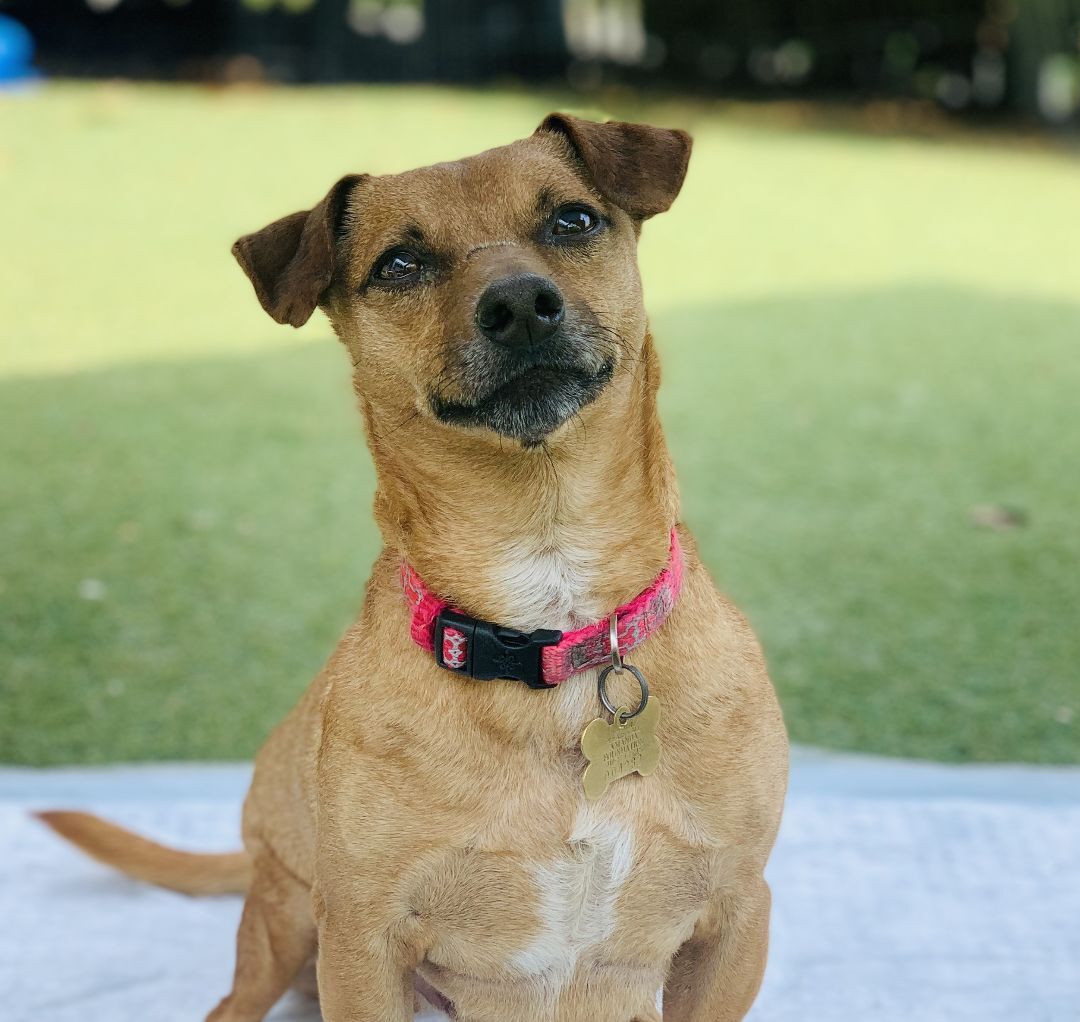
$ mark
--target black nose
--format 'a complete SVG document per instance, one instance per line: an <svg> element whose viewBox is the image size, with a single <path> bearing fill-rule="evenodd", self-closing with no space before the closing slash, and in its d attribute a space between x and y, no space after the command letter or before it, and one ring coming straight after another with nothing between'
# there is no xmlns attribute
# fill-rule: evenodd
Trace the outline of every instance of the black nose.
<svg viewBox="0 0 1080 1022"><path fill-rule="evenodd" d="M549 338L556 331L564 316L564 303L561 293L552 280L536 274L523 273L503 278L490 284L482 294L477 305L476 322L481 331L494 342L505 345L539 343Z"/></svg>

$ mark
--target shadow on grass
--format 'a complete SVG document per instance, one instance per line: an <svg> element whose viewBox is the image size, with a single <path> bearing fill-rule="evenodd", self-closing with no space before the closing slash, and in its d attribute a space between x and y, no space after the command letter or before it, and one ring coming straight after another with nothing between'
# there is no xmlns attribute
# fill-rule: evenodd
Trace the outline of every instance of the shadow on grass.
<svg viewBox="0 0 1080 1022"><path fill-rule="evenodd" d="M1080 307L913 284L879 291L667 310L653 320L665 362L664 414L684 493L684 512L716 577L759 627L794 738L839 748L946 759L1080 760L1080 635L1073 610L1080 602L1075 456L1080 442ZM5 475L3 529L0 759L27 763L248 756L300 693L355 610L378 541L369 511L372 482L341 352L330 342L172 364L124 366L103 372L0 381ZM985 503L1015 509L1023 524L998 531L972 525L972 508Z"/></svg>
<svg viewBox="0 0 1080 1022"><path fill-rule="evenodd" d="M378 540L370 517L371 473L349 384L347 360L330 341L231 357L118 368L75 376L9 380L2 384L5 474L13 481L3 519L5 614L1 677L4 711L0 716L0 758L28 763L249 756L302 690L357 607Z"/></svg>

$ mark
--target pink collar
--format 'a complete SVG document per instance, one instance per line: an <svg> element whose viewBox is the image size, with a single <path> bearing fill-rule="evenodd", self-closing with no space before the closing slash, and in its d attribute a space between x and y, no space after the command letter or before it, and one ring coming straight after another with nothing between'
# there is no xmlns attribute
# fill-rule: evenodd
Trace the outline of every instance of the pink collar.
<svg viewBox="0 0 1080 1022"><path fill-rule="evenodd" d="M548 688L558 685L573 675L610 661L609 619L566 632L542 629L529 633L507 628L466 615L430 593L418 575L406 561L401 564L401 583L411 611L410 635L419 646L434 654L437 663L448 670L477 679L509 678L522 681L534 688ZM660 628L676 603L682 586L683 556L675 528L671 533L668 565L647 588L632 601L616 609L619 648L622 655L634 649Z"/></svg>

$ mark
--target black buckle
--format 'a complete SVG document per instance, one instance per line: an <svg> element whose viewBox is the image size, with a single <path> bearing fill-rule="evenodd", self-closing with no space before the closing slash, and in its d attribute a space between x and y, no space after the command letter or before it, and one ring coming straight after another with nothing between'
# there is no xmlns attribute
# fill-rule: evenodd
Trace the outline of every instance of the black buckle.
<svg viewBox="0 0 1080 1022"><path fill-rule="evenodd" d="M436 659L439 665L455 673L463 674L478 680L505 679L522 681L532 689L553 688L542 680L541 650L545 647L561 642L563 632L557 630L541 629L527 633L471 617L445 608L436 618L434 642ZM460 667L453 667L443 660L443 637L447 625L466 636L466 663Z"/></svg>

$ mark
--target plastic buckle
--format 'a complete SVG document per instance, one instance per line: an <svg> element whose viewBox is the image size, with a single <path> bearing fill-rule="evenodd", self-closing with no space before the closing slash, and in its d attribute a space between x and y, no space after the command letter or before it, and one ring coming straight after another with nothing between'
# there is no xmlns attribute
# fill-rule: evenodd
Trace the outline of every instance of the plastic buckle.
<svg viewBox="0 0 1080 1022"><path fill-rule="evenodd" d="M437 663L445 669L480 680L504 679L521 681L533 689L545 689L554 687L543 682L541 654L543 648L561 642L563 633L557 630L541 629L528 633L504 627L444 608L435 619L434 651ZM448 626L464 634L466 641L466 659L464 665L455 668L443 660L444 632Z"/></svg>

